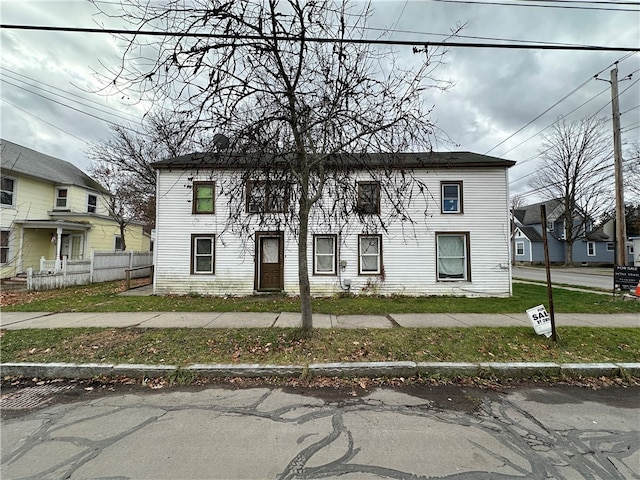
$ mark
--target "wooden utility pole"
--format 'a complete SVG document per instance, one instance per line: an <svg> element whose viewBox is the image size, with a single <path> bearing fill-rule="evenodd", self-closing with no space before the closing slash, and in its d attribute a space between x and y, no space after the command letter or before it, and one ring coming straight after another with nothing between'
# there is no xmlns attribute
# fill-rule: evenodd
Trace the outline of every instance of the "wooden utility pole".
<svg viewBox="0 0 640 480"><path fill-rule="evenodd" d="M618 72L617 67L611 70L611 85L612 107L613 129L614 158L615 178L616 222L616 259L615 264L623 266L626 265L626 228L625 213L624 194L623 196L624 187L622 173L622 159L619 104L618 93Z"/></svg>
<svg viewBox="0 0 640 480"><path fill-rule="evenodd" d="M550 261L548 249L547 224L547 220L546 205L543 203L540 207L540 212L542 223L543 249L544 250L545 266L546 275L550 317L552 332L552 340L557 343L557 335L556 331L553 298L553 294L550 267Z"/></svg>

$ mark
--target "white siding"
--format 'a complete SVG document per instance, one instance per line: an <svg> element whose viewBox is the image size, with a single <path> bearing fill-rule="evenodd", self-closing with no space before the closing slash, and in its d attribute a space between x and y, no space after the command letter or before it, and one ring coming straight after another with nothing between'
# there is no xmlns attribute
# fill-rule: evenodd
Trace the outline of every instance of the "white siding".
<svg viewBox="0 0 640 480"><path fill-rule="evenodd" d="M388 233L381 232L384 276L358 276L358 234L364 233L356 218L327 232L310 226L308 252L310 277L313 294L322 295L340 292L340 281L350 279L352 293L423 295L506 296L511 293L509 246L510 241L506 168L485 168L480 169L458 168L429 170L419 174L428 187L430 193L429 200L419 199L410 208L415 225L398 222L390 225ZM158 175L158 205L155 290L159 294L247 295L254 292L254 238L244 239L224 229L227 216L226 201L216 200L216 215L192 215L190 180L208 180L209 176L193 172L161 170ZM469 232L470 241L471 281L438 282L436 278L436 232ZM346 269L335 276L312 276L313 234L340 234L338 260L347 261ZM190 275L190 249L191 234L216 234L215 275ZM463 181L464 214L442 214L440 208L440 181ZM297 240L285 231L285 293L298 294ZM256 225L255 231L267 230Z"/></svg>

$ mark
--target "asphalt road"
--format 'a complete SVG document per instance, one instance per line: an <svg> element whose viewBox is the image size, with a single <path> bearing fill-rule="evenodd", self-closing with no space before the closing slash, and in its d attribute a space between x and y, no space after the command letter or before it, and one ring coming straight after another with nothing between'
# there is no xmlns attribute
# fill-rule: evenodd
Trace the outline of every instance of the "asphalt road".
<svg viewBox="0 0 640 480"><path fill-rule="evenodd" d="M551 278L552 284L564 284L611 290L613 289L613 268L608 269L600 268L594 269L587 267L577 268L551 268ZM546 282L546 272L544 268L540 267L513 267L511 275L515 278L520 278L529 280Z"/></svg>
<svg viewBox="0 0 640 480"><path fill-rule="evenodd" d="M65 401L11 414L4 409L1 436L2 479L301 479L324 478L365 479L380 478L403 479L437 478L442 479L640 479L640 387L594 390L572 387L540 387L511 389L501 392L459 387L419 387L356 392L325 389L260 388L232 389L215 386L194 389L98 393L76 386L78 394L73 398L67 389Z"/></svg>

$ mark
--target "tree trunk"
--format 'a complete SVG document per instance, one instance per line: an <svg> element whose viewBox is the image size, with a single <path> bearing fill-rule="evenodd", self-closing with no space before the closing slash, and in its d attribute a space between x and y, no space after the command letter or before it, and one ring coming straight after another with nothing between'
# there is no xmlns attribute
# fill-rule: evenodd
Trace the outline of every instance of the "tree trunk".
<svg viewBox="0 0 640 480"><path fill-rule="evenodd" d="M121 240L122 250L125 251L126 249L125 231L125 227L123 223L121 223L120 226L120 230Z"/></svg>
<svg viewBox="0 0 640 480"><path fill-rule="evenodd" d="M309 207L301 201L298 250L299 283L300 293L302 324L302 329L308 332L313 330L312 311L312 307L310 289L307 252L308 238L308 229Z"/></svg>

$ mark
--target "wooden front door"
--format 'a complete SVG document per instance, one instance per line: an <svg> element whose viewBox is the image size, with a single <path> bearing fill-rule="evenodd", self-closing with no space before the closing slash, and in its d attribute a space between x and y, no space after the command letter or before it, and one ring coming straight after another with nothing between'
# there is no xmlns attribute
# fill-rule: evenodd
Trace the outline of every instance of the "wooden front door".
<svg viewBox="0 0 640 480"><path fill-rule="evenodd" d="M256 289L260 291L281 291L284 287L284 271L283 267L284 261L283 235L279 233L259 233L257 237L256 251L257 255Z"/></svg>

